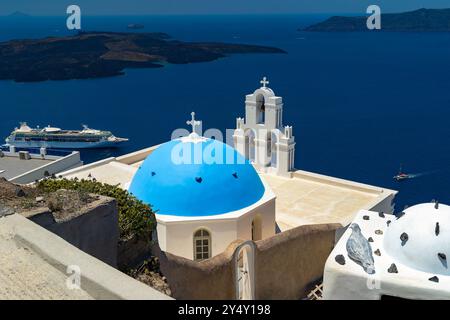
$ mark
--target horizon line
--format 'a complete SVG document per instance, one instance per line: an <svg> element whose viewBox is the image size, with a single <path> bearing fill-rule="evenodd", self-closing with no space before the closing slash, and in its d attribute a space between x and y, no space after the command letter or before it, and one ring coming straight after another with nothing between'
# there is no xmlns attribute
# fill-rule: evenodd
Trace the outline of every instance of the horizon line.
<svg viewBox="0 0 450 320"><path fill-rule="evenodd" d="M157 13L128 13L124 14L116 13L118 14L109 13L103 14L99 13L91 14L82 14L86 17L135 17L158 16L236 16L249 15L253 16L276 15L353 15L357 14L363 16L365 12L361 13L361 11L343 12L324 11L322 12L253 12L241 12L237 13L231 12L222 13L218 12L204 13L185 13L179 12L165 13L161 12ZM64 17L68 15L64 14L31 14L19 10L5 14L0 14L0 17L24 18L41 17ZM439 10L450 9L450 7L436 8L429 8L422 7L414 9L406 9L403 11L387 11L383 13L401 13L415 11L422 9L434 9ZM23 14L23 16L14 16L15 13Z"/></svg>

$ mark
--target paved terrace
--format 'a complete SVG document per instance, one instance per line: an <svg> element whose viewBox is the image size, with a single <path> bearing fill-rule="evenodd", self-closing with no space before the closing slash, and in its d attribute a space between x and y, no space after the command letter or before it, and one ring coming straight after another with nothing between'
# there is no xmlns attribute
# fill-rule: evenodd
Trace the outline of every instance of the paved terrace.
<svg viewBox="0 0 450 320"><path fill-rule="evenodd" d="M45 165L50 164L54 160L31 159L27 160L20 160L16 157L5 156L0 158L0 177L4 177L8 180L21 175L28 172L36 169Z"/></svg>
<svg viewBox="0 0 450 320"><path fill-rule="evenodd" d="M304 171L298 170L289 178L260 173L261 177L266 180L276 195L276 218L277 224L281 231L285 231L303 225L329 223L338 223L344 226L348 225L359 211L363 209L373 209L386 212L391 212L391 202L397 192L392 190L380 188L372 186Z"/></svg>
<svg viewBox="0 0 450 320"><path fill-rule="evenodd" d="M299 170L294 173L292 178L287 178L261 173L260 177L268 183L276 195L276 220L280 230L285 231L303 225L329 223L339 223L344 226L348 225L360 210L375 210L387 212L392 212L391 202L397 192L392 190L372 186ZM78 177L79 179L86 178L90 175L99 181L114 185L119 185L123 188L127 188L138 168L146 157L159 146L149 148L116 158L110 158L63 173L64 177L71 178Z"/></svg>

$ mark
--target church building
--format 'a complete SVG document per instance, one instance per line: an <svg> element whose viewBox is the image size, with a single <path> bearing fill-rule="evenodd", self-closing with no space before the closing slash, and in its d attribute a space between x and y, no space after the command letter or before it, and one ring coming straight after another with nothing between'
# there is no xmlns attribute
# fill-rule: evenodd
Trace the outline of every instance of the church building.
<svg viewBox="0 0 450 320"><path fill-rule="evenodd" d="M197 135L195 127L201 124L195 120L193 112L193 119L189 122L192 126L192 133L188 136L165 143L157 148L140 166L130 185L129 191L142 201L153 206L156 211L158 224L157 229L159 244L162 250L187 258L195 260L207 259L224 251L230 243L237 239L248 240L259 240L275 235L275 197L269 186L261 179L250 162L230 146L220 141L205 138Z"/></svg>
<svg viewBox="0 0 450 320"><path fill-rule="evenodd" d="M292 127L283 123L283 99L268 87L269 81L264 77L259 88L245 97L245 118L237 118L233 139L234 147L216 139L204 137L200 129L203 123L195 119L195 112L187 123L192 129L190 133L176 136L171 141L119 157L106 159L63 173L64 178L88 179L92 177L101 182L119 186L128 190L139 199L152 206L156 216L158 242L162 250L178 256L197 261L208 259L225 251L234 240L255 241L271 238L276 234L305 225L336 223L346 227L361 209L391 212L395 191L295 169L295 140Z"/></svg>

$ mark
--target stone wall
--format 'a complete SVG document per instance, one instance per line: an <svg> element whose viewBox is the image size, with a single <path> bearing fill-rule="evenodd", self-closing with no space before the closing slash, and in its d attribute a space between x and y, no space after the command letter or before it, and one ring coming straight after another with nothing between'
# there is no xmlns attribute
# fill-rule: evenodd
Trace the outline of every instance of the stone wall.
<svg viewBox="0 0 450 320"><path fill-rule="evenodd" d="M322 278L325 263L335 244L335 232L342 226L338 224L323 224L303 226L278 234L270 238L256 242L255 267L255 290L257 299L300 299L305 297L310 284ZM161 271L166 276L174 298L179 299L235 299L235 270L233 258L236 248L244 241L236 240L222 253L205 261L197 262L163 252L157 247L153 247L153 253L160 258Z"/></svg>
<svg viewBox="0 0 450 320"><path fill-rule="evenodd" d="M22 214L32 221L57 235L81 250L114 267L117 267L118 243L119 239L118 216L118 212L116 200L108 197L98 196L98 199L83 208L74 215L56 218L48 208L27 212Z"/></svg>
<svg viewBox="0 0 450 320"><path fill-rule="evenodd" d="M255 280L256 286L255 290L257 299L300 299L306 297L311 284L320 279L323 275L325 263L335 244L335 232L342 226L339 224L324 224L320 225L312 225L302 226L276 235L270 238L256 242L257 248L255 260Z"/></svg>
<svg viewBox="0 0 450 320"><path fill-rule="evenodd" d="M152 244L153 242L146 239L141 239L134 237L130 239L125 241L120 241L118 246L118 250L117 265L118 269L124 271L131 268L135 268L142 264L141 263L152 256Z"/></svg>
<svg viewBox="0 0 450 320"><path fill-rule="evenodd" d="M204 261L198 262L164 252L160 250L158 246L154 246L153 250L153 254L159 258L161 271L166 277L172 293L172 297L176 299L191 300L225 300L234 299L235 293L234 279L233 256L234 251L241 242L239 240L234 242L222 253Z"/></svg>

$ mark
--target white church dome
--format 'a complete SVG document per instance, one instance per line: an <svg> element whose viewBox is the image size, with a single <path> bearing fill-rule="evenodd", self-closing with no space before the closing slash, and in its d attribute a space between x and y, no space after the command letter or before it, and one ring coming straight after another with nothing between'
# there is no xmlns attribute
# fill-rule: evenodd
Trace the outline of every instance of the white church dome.
<svg viewBox="0 0 450 320"><path fill-rule="evenodd" d="M450 259L450 207L446 205L430 203L413 206L404 211L404 215L397 220L392 222L387 229L384 241L384 247L387 253L401 263L413 269L433 274L450 275L447 259Z"/></svg>

